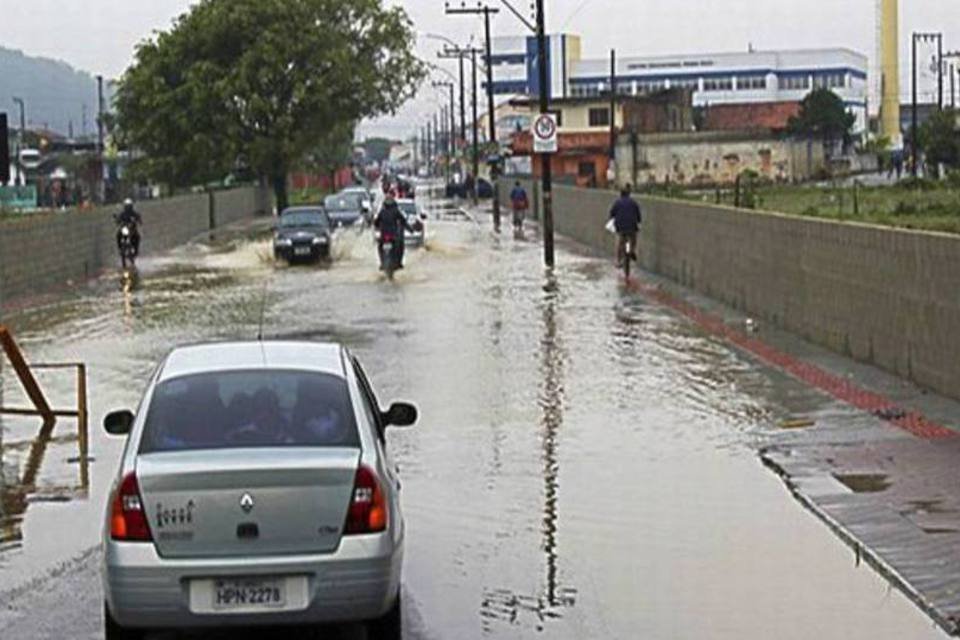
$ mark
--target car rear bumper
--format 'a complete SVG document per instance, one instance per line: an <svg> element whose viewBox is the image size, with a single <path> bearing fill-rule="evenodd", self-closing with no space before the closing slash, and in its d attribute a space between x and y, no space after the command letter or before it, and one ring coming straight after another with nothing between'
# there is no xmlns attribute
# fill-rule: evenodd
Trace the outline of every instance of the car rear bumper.
<svg viewBox="0 0 960 640"><path fill-rule="evenodd" d="M328 555L315 555L227 558L206 560L160 558L153 544L108 542L105 546L103 580L107 604L114 618L120 625L136 628L194 628L218 626L309 624L364 620L379 617L387 612L399 592L403 546L394 545L387 533L343 538L338 551ZM299 610L268 611L255 613L196 613L190 609L190 584L193 579L240 577L306 576L307 580L307 607Z"/></svg>

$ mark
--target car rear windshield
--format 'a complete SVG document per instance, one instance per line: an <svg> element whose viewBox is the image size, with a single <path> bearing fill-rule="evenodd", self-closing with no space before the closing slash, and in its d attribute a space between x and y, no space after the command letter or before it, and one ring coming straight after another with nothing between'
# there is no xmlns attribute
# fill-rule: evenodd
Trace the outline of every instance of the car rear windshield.
<svg viewBox="0 0 960 640"><path fill-rule="evenodd" d="M297 212L292 212L284 213L280 219L280 227L297 227L318 226L325 227L330 226L326 214L320 211L301 211Z"/></svg>
<svg viewBox="0 0 960 640"><path fill-rule="evenodd" d="M163 382L156 387L150 404L140 447L141 453L211 449L296 446L303 447L358 447L359 440L347 383L337 376L313 372L257 370L207 373L180 377Z"/></svg>
<svg viewBox="0 0 960 640"><path fill-rule="evenodd" d="M355 194L350 195L332 196L327 198L324 203L325 209L330 212L345 211L354 211L360 208L360 196Z"/></svg>

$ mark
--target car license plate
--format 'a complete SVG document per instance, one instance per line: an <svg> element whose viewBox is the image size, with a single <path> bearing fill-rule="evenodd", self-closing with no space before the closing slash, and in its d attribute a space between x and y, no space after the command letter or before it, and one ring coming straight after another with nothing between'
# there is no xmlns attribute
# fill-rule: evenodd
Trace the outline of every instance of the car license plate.
<svg viewBox="0 0 960 640"><path fill-rule="evenodd" d="M286 583L284 579L268 578L240 578L238 579L217 579L213 581L212 605L214 609L219 611L284 608L286 602Z"/></svg>
<svg viewBox="0 0 960 640"><path fill-rule="evenodd" d="M392 250L393 246L393 244L389 242L383 244L383 250L388 252Z"/></svg>
<svg viewBox="0 0 960 640"><path fill-rule="evenodd" d="M296 247L294 250L294 254L298 256L310 255L311 251L310 247Z"/></svg>

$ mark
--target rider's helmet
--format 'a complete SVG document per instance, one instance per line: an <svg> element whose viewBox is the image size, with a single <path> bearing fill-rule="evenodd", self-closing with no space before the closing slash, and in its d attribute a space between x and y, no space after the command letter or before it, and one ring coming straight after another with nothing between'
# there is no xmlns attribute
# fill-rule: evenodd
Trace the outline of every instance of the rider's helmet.
<svg viewBox="0 0 960 640"><path fill-rule="evenodd" d="M134 204L132 199L130 198L126 198L123 203L123 205L126 210L130 210L133 208Z"/></svg>

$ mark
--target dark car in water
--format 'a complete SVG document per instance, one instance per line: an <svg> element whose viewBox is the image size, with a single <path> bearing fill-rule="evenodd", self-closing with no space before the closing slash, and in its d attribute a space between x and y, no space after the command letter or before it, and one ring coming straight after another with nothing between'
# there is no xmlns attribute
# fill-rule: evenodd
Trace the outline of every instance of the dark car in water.
<svg viewBox="0 0 960 640"><path fill-rule="evenodd" d="M322 207L293 207L284 210L279 218L274 239L274 254L277 259L282 259L288 262L328 260L330 256L330 249L332 238L332 224L330 218Z"/></svg>
<svg viewBox="0 0 960 640"><path fill-rule="evenodd" d="M332 223L335 227L349 227L355 225L364 218L364 199L361 193L351 192L349 193L343 193L327 196L324 202L324 209L329 216Z"/></svg>

